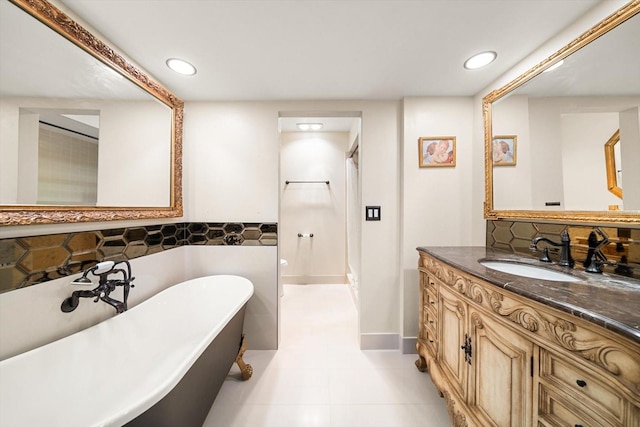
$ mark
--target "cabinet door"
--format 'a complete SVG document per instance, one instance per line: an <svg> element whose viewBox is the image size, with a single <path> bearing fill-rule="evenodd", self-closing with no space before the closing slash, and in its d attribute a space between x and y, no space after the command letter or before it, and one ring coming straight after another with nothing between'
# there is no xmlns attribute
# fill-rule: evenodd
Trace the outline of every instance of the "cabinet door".
<svg viewBox="0 0 640 427"><path fill-rule="evenodd" d="M517 427L531 425L532 366L533 344L523 337L482 312L470 308L469 314L472 350L468 403L472 411L478 418L483 426Z"/></svg>
<svg viewBox="0 0 640 427"><path fill-rule="evenodd" d="M463 348L465 344L466 322L466 315L467 307L465 303L459 300L457 296L452 293L444 286L440 286L438 307L440 319L438 327L439 332L438 359L439 364L444 374L462 399L466 399L468 363L465 360L465 352Z"/></svg>

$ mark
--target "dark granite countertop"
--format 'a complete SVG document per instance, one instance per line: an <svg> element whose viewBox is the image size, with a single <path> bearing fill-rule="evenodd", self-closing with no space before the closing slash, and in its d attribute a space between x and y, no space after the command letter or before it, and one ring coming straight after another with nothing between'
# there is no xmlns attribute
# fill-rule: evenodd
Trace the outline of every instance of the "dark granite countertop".
<svg viewBox="0 0 640 427"><path fill-rule="evenodd" d="M417 247L418 251L424 252L473 276L522 296L589 321L626 337L640 344L640 280L605 273L601 274L586 273L582 267L577 265L572 269L554 264L543 263L533 258L485 247ZM571 282L553 281L527 278L497 271L484 266L478 260L495 260L515 262L543 267L577 277L581 281Z"/></svg>

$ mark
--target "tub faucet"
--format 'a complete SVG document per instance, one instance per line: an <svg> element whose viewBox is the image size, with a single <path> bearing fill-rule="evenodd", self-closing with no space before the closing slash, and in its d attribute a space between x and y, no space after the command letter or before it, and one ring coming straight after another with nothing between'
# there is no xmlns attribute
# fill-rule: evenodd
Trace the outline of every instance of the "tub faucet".
<svg viewBox="0 0 640 427"><path fill-rule="evenodd" d="M574 263L575 263L571 255L571 242L569 234L567 230L564 230L561 234L561 242L559 243L553 241L545 237L537 237L533 239L530 248L533 250L538 250L538 245L540 242L544 242L556 247L561 247L561 251L559 263L560 266L573 267ZM548 248L544 248L543 255L540 260L544 262L551 262L548 252Z"/></svg>
<svg viewBox="0 0 640 427"><path fill-rule="evenodd" d="M81 290L72 292L72 295L64 300L61 305L61 310L66 313L70 312L76 309L79 304L80 298L94 298L94 302L102 301L110 305L115 308L117 313L121 313L127 310L127 304L130 288L135 286L132 283L135 278L131 274L131 267L127 260L121 261L107 261L99 263L83 272L82 276L70 283L75 285L92 284L92 281L88 277L89 274L100 277L98 286L91 290ZM119 286L123 286L123 301L116 300L109 295ZM111 274L123 276L122 278L108 279ZM116 267L121 264L125 264L126 269Z"/></svg>

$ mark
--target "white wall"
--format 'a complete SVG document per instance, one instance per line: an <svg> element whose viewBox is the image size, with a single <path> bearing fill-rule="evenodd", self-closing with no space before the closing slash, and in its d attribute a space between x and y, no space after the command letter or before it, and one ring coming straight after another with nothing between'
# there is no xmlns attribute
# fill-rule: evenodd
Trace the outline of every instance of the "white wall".
<svg viewBox="0 0 640 427"><path fill-rule="evenodd" d="M346 257L345 154L348 148L349 134L345 132L284 132L281 138L280 219L279 240L281 257L287 260L288 264L282 283L298 284L319 283L337 283L342 284L346 282ZM323 183L291 183L287 185L285 181L330 181L329 186ZM313 233L313 237L298 237L299 232L304 235Z"/></svg>
<svg viewBox="0 0 640 427"><path fill-rule="evenodd" d="M172 127L171 110L165 105L155 101L103 102L99 104L100 114L98 184L98 206L152 206L161 207L170 205L171 165L171 131Z"/></svg>
<svg viewBox="0 0 640 427"><path fill-rule="evenodd" d="M382 221L362 223L362 272L360 284L360 329L364 347L376 346L390 335L399 337L398 230L398 140L400 103L393 101L347 101L275 102L188 102L185 106L184 155L185 215L188 221L215 221L278 222L279 190L279 147L278 118L279 112L345 112L362 111L361 165L363 205L382 205ZM275 291L278 282L274 277L272 285Z"/></svg>
<svg viewBox="0 0 640 427"><path fill-rule="evenodd" d="M473 146L473 99L469 97L451 98L405 98L404 103L404 129L402 163L402 274L403 278L402 295L403 306L401 311L403 322L402 336L406 339L402 346L405 352L412 350L418 330L418 273L417 268L418 256L416 246L460 246L484 244L484 234L474 237L473 227L484 228L482 217L474 214L472 207L473 152L484 148ZM456 167L418 168L418 138L428 136L456 136Z"/></svg>
<svg viewBox="0 0 640 427"><path fill-rule="evenodd" d="M631 108L620 113L620 145L622 176L622 185L624 201L624 208L632 210L640 210L640 176L640 168L636 167L625 167L625 164L629 165L637 165L640 158L640 109L636 108ZM627 181L628 185L624 184Z"/></svg>
<svg viewBox="0 0 640 427"><path fill-rule="evenodd" d="M535 142L535 146L530 149L532 174L529 181L524 181L532 185L532 193L531 208L538 210L556 210L565 208L564 192L562 183L563 179L562 143L562 135L561 116L558 110L549 107L547 100L543 99L532 99L529 106L530 118L530 139ZM560 209L556 206L545 207L547 202L561 202Z"/></svg>
<svg viewBox="0 0 640 427"><path fill-rule="evenodd" d="M564 208L571 210L597 210L606 211L609 205L622 205L622 201L607 190L607 182L604 152L604 145L619 127L619 115L615 113L586 113L561 115L562 128L561 153L563 161Z"/></svg>
<svg viewBox="0 0 640 427"><path fill-rule="evenodd" d="M19 110L15 107L13 103L0 99L0 204L15 204L18 197L17 185L18 181L19 165L19 146L15 143L19 139Z"/></svg>
<svg viewBox="0 0 640 427"><path fill-rule="evenodd" d="M527 96L512 96L497 103L492 110L492 129L493 135L516 135L517 139L516 150L516 166L499 166L493 168L493 192L495 209L532 209L532 166L529 129L529 105Z"/></svg>

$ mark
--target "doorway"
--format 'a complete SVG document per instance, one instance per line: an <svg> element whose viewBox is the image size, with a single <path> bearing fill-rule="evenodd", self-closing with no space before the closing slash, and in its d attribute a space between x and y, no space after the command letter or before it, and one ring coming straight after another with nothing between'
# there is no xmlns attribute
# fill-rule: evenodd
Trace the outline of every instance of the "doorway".
<svg viewBox="0 0 640 427"><path fill-rule="evenodd" d="M319 114L280 113L279 121L280 141L279 255L282 260L279 285L282 291L282 284L348 284L353 298L357 303L360 262L360 214L361 210L359 165L361 133L361 112L356 112Z"/></svg>

